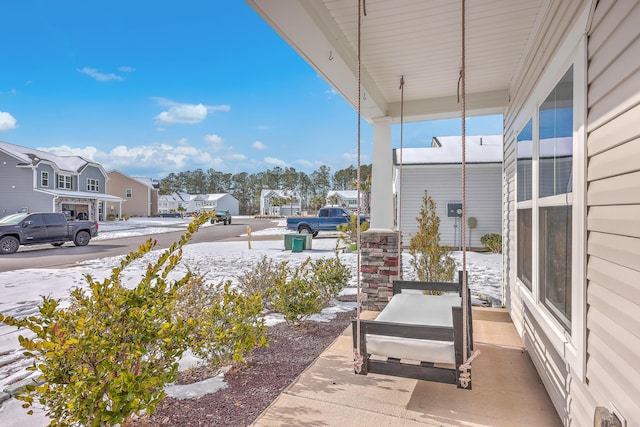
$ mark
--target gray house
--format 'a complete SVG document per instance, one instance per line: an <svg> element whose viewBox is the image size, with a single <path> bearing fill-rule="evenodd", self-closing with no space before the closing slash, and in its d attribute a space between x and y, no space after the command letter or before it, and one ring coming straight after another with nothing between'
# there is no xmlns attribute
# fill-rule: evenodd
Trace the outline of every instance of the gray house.
<svg viewBox="0 0 640 427"><path fill-rule="evenodd" d="M455 248L461 248L462 197L461 192L461 137L457 136L433 137L430 147L394 149L394 178L396 194L396 213L403 235L403 244L407 246L417 230L416 218L419 214L425 192L436 202L436 211L440 221L441 244ZM467 246L474 248L483 248L480 237L490 233L501 234L502 210L501 196L502 186L502 135L490 135L488 136L470 136L466 137L467 209Z"/></svg>
<svg viewBox="0 0 640 427"><path fill-rule="evenodd" d="M107 176L101 165L78 156L58 156L47 152L24 147L0 141L0 217L17 212L63 212L70 218L83 218L95 220L104 220L109 213L118 213L122 199L105 193Z"/></svg>
<svg viewBox="0 0 640 427"><path fill-rule="evenodd" d="M362 234L394 236L391 124L460 117L465 98L467 116L503 115L502 221L504 302L563 424L573 426L605 425L595 416L603 410L618 417L621 425L640 426L640 206L640 2L635 0L490 0L459 1L367 0L365 13L358 14L358 1L292 1L246 0L352 107L361 106L362 118L373 127L371 231ZM405 91L398 90L403 77Z"/></svg>

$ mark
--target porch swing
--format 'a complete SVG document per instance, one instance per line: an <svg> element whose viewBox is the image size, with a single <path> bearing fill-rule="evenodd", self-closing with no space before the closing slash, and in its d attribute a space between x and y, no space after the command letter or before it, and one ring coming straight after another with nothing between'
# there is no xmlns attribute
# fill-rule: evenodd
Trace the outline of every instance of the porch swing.
<svg viewBox="0 0 640 427"><path fill-rule="evenodd" d="M352 322L354 357L354 372L363 375L374 373L443 383L456 384L458 388L472 389L471 362L479 353L473 349L472 316L466 269L466 156L465 48L465 0L462 0L462 64L458 84L462 107L462 265L457 282L425 282L397 280L393 282L393 297L375 320L361 320L360 257L358 252L357 303L357 316ZM357 48L358 68L358 163L357 191L360 198L360 173L361 61L361 0L358 0L358 44ZM402 132L404 117L404 75L400 80L401 99L400 122L400 155L398 180L401 186L402 168ZM401 189L398 195L398 234L401 230ZM438 295L427 294L423 291L439 291ZM360 248L360 232L358 228L357 239ZM399 243L398 257L401 253L401 243Z"/></svg>

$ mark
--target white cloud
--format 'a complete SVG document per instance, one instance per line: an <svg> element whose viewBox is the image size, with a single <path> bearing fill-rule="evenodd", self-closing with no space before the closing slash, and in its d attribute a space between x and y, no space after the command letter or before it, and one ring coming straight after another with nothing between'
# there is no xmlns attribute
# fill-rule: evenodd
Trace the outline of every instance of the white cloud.
<svg viewBox="0 0 640 427"><path fill-rule="evenodd" d="M17 120L9 113L0 111L0 131L4 131L12 129L15 129Z"/></svg>
<svg viewBox="0 0 640 427"><path fill-rule="evenodd" d="M260 141L256 141L251 145L255 148L259 150L267 150L268 148L265 144Z"/></svg>
<svg viewBox="0 0 640 427"><path fill-rule="evenodd" d="M200 168L225 167L225 162L219 157L213 157L207 152L199 149L188 144L184 138L173 144L162 143L132 147L121 145L115 147L107 152L98 150L96 147L90 146L83 148L73 148L65 145L56 147L38 148L58 155L76 155L101 164L107 171L116 169L126 173L131 170L135 170L136 175L143 174L162 177L171 172L176 172Z"/></svg>
<svg viewBox="0 0 640 427"><path fill-rule="evenodd" d="M118 71L123 72L124 72L128 73L133 72L136 70L134 67L126 66L120 66L119 68L118 66Z"/></svg>
<svg viewBox="0 0 640 427"><path fill-rule="evenodd" d="M232 160L244 161L247 160L247 156L243 155L245 154L238 153L234 153L234 154L229 155L226 157Z"/></svg>
<svg viewBox="0 0 640 427"><path fill-rule="evenodd" d="M174 124L178 123L187 124L194 124L202 122L207 116L207 109L201 104L196 105L184 104L169 108L169 110L163 112L155 117L156 121L168 124Z"/></svg>
<svg viewBox="0 0 640 427"><path fill-rule="evenodd" d="M204 138L206 142L208 147L211 151L216 152L226 150L231 150L231 147L225 146L223 138L217 135L213 134L207 134Z"/></svg>
<svg viewBox="0 0 640 427"><path fill-rule="evenodd" d="M160 106L168 107L167 111L162 112L155 117L155 120L160 123L169 124L196 124L202 122L207 116L210 111L230 111L230 105L207 106L202 104L192 104L178 103L168 99L160 97L155 97L153 98Z"/></svg>
<svg viewBox="0 0 640 427"><path fill-rule="evenodd" d="M87 75L93 78L98 81L102 82L106 81L115 80L121 81L124 80L124 77L111 73L105 74L98 71L97 69L88 67L84 67L84 68L76 70L79 72Z"/></svg>
<svg viewBox="0 0 640 427"><path fill-rule="evenodd" d="M271 157L266 157L262 160L266 163L270 165L276 166L287 167L289 166L289 164L282 160L277 158Z"/></svg>
<svg viewBox="0 0 640 427"><path fill-rule="evenodd" d="M6 94L15 95L17 94L17 90L14 88L13 88L8 91L4 92L0 92L0 94Z"/></svg>

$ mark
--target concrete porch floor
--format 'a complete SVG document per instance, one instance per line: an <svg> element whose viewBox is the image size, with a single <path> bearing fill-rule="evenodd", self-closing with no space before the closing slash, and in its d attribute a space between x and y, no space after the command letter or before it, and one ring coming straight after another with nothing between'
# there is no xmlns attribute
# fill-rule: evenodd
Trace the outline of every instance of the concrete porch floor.
<svg viewBox="0 0 640 427"><path fill-rule="evenodd" d="M373 374L365 376L354 374L352 360L352 342L350 325L310 367L305 371L262 413L253 426L433 426L563 426L505 309L473 307L474 345L481 353L473 362L473 390L459 390L455 386ZM375 318L378 312L363 312L362 318Z"/></svg>

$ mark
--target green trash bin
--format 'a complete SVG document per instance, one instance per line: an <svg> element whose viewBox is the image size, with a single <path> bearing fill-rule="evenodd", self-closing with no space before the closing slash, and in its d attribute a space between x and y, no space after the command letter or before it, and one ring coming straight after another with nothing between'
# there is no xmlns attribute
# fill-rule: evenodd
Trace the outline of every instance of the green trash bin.
<svg viewBox="0 0 640 427"><path fill-rule="evenodd" d="M302 252L304 249L304 245L306 240L306 236L294 236L292 239L292 247L291 251L294 252Z"/></svg>

